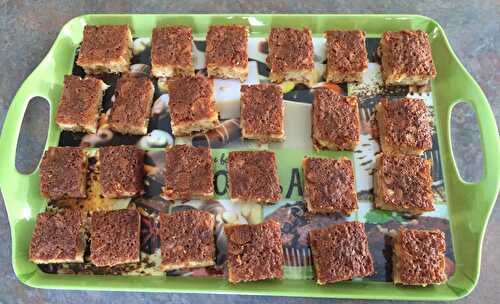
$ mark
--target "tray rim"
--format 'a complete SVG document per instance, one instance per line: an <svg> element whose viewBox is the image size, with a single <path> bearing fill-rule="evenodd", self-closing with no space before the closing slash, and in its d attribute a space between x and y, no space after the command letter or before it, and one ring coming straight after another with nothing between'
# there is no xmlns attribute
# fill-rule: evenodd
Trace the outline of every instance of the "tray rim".
<svg viewBox="0 0 500 304"><path fill-rule="evenodd" d="M12 260L15 272L20 281L32 287L73 289L147 291L196 292L293 296L380 299L400 299L415 300L420 299L449 300L461 298L470 293L478 281L482 241L486 225L500 187L500 162L491 157L499 154L500 146L495 120L485 96L453 52L442 28L436 21L422 15L363 14L94 14L74 17L64 25L49 52L21 86L9 107L0 139L0 171L14 174L15 178L10 178L4 173L0 176L0 184L8 213L12 240ZM142 277L141 281L148 282L148 285L130 284L128 277L91 276L84 279L80 276L42 274L26 267L26 257L16 255L17 234L26 229L18 225L22 215L11 202L25 199L39 201L38 193L28 190L22 197L15 191L38 181L38 171L25 175L18 174L13 164L17 139L24 112L32 96L43 96L51 103L58 99L58 90L53 87L62 80L62 75L51 75L42 83L42 74L51 63L51 59L61 48L61 41L75 46L82 37L67 37L65 32L71 32L73 27L83 27L90 20L98 20L97 24L110 18L119 19L119 23L126 19L133 29L133 19L148 18L155 21L159 18L193 18L194 22L201 19L227 20L231 18L245 19L249 17L278 19L295 18L307 19L322 18L344 19L357 20L363 18L386 22L390 20L408 20L419 23L413 28L421 28L444 42L443 56L449 57L450 70L435 59L436 69L459 73L465 88L451 96L442 97L433 89L433 97L440 100L440 109L436 116L436 124L441 151L444 177L448 201L458 201L450 205L450 223L457 264L455 274L448 283L446 292L437 294L433 289L446 290L436 286L425 288L408 288L396 287L392 283L376 282L346 282L323 288L298 280L285 280L281 282L260 282L231 286L219 279L209 278L183 278L179 280ZM479 183L467 183L461 179L453 159L449 129L451 111L454 105L464 99L475 109L481 131L482 146L484 155L484 175ZM459 246L458 239L464 239L453 232L459 224L469 224L473 246ZM46 146L50 143L57 143L58 134L52 120L56 108L52 106ZM466 206L477 213L455 219L451 215L454 209ZM433 83L433 87L451 85L439 77ZM29 212L37 213L44 209L44 204L37 203ZM467 206L465 200L481 201L481 205ZM20 181L16 188L11 189L15 180ZM143 25L152 29L156 23ZM455 194L457 187L464 188ZM473 263L463 263L465 258Z"/></svg>

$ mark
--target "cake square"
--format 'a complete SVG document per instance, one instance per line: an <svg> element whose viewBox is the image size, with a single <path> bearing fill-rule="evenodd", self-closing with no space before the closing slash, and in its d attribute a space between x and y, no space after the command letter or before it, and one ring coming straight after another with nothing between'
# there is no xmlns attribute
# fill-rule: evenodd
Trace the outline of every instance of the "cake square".
<svg viewBox="0 0 500 304"><path fill-rule="evenodd" d="M424 85L436 77L436 70L433 63L430 43L427 33L419 30L415 31L410 31L407 30L398 32L385 32L382 37L376 53L381 60L382 66L382 75L386 85Z"/></svg>
<svg viewBox="0 0 500 304"><path fill-rule="evenodd" d="M335 224L321 229L311 230L309 235L312 254L317 283L321 285L338 282L360 277L365 277L374 273L373 259L368 248L368 240L365 231L364 224L355 221L353 222L346 222L339 224Z"/></svg>
<svg viewBox="0 0 500 304"><path fill-rule="evenodd" d="M87 196L86 192L87 184L86 186L87 168L88 162L86 153L80 147L51 147L45 152L40 164L40 190L41 194L45 199L54 200L73 198L84 198Z"/></svg>
<svg viewBox="0 0 500 304"><path fill-rule="evenodd" d="M194 70L192 54L192 43L193 45L192 28L185 26L167 26L165 27L158 27L154 28L152 36L151 53L152 74L156 77L189 76L194 76Z"/></svg>
<svg viewBox="0 0 500 304"><path fill-rule="evenodd" d="M85 243L83 216L80 210L68 209L64 209L57 212L45 212L38 214L29 249L29 260L38 264L61 263L82 263L84 255Z"/></svg>
<svg viewBox="0 0 500 304"><path fill-rule="evenodd" d="M163 189L162 197L168 200L189 199L208 199L214 196L214 167L210 148L206 147L195 147L187 145L176 145L166 149L165 166L165 185Z"/></svg>
<svg viewBox="0 0 500 304"><path fill-rule="evenodd" d="M175 136L184 136L189 135L194 132L204 132L213 129L219 124L218 115L214 99L213 87L213 83L205 77L199 76L173 78L168 80L168 86L170 99L168 104L171 120L171 128Z"/></svg>
<svg viewBox="0 0 500 304"><path fill-rule="evenodd" d="M245 82L248 72L248 57L247 53L248 35L248 28L242 25L233 24L229 25L211 25L206 36L206 48L205 53L208 77L230 79L239 79Z"/></svg>
<svg viewBox="0 0 500 304"><path fill-rule="evenodd" d="M214 234L215 220L213 215L205 211L192 209L190 210L182 211L169 214L164 213L160 213L160 229L159 233L160 237L161 262L160 269L163 271L184 268L207 267L215 264L215 245Z"/></svg>
<svg viewBox="0 0 500 304"><path fill-rule="evenodd" d="M154 93L154 86L150 79L144 76L129 75L127 76L122 76L117 82L112 106L109 118L109 125L112 130L124 134L141 135L145 135L147 132L153 99Z"/></svg>
<svg viewBox="0 0 500 304"><path fill-rule="evenodd" d="M120 209L109 211L96 211L92 213L91 218L90 239L91 237L90 250L90 259L93 264L99 267L112 266L129 263L136 263L140 261L140 216L138 211L134 209Z"/></svg>
<svg viewBox="0 0 500 304"><path fill-rule="evenodd" d="M268 151L230 151L228 159L228 179L229 195L231 199L236 202L274 203L281 199L281 192L277 170L277 164L274 152Z"/></svg>
<svg viewBox="0 0 500 304"><path fill-rule="evenodd" d="M284 107L282 91L280 85L268 84L258 84L256 85L245 85L241 86L240 110L241 130L242 138L255 139L262 143L267 143L271 141L283 141L285 136L284 123Z"/></svg>
<svg viewBox="0 0 500 304"><path fill-rule="evenodd" d="M280 223L270 220L264 223L251 225L225 225L224 230L227 240L227 257L228 279L230 283L236 283L272 279L282 279L284 262Z"/></svg>
<svg viewBox="0 0 500 304"><path fill-rule="evenodd" d="M424 101L420 99L404 98L392 101L384 98L376 105L376 120L378 125L379 139L381 146L382 152L394 152L419 155L432 148L432 134L431 117Z"/></svg>
<svg viewBox="0 0 500 304"><path fill-rule="evenodd" d="M433 202L432 181L431 171L432 161L417 156L411 155L393 154L381 153L377 161L374 176L374 191L375 197L374 204L376 208L414 214L421 214L422 212L434 210Z"/></svg>
<svg viewBox="0 0 500 304"><path fill-rule="evenodd" d="M319 88L314 90L314 99L312 107L312 138L314 146L318 150L322 149L333 150L354 150L359 142L360 126L357 96L344 96L337 94L334 90L327 88Z"/></svg>
<svg viewBox="0 0 500 304"><path fill-rule="evenodd" d="M84 29L83 38L76 63L84 69L86 74L115 73L127 72L129 68L132 55L132 36L128 25L102 25L96 26L90 25L86 25Z"/></svg>
<svg viewBox="0 0 500 304"><path fill-rule="evenodd" d="M312 38L311 32L308 28L298 29L282 27L276 27L271 29L268 41L269 54L266 59L267 64L270 70L269 78L272 82L276 82L280 83L284 81L290 81L297 84L301 83L311 87L317 79L314 69L314 56Z"/></svg>
<svg viewBox="0 0 500 304"><path fill-rule="evenodd" d="M102 190L102 195L107 198L119 198L136 196L144 193L144 185L143 181L144 173L144 151L132 145L124 146L109 146L100 148L97 153L99 176L100 185Z"/></svg>
<svg viewBox="0 0 500 304"><path fill-rule="evenodd" d="M355 187L353 164L348 158L340 158L339 160L328 158L305 157L302 163L302 167L304 175L304 199L306 203L308 211L314 213L329 213L340 212L345 215L349 215L354 211L358 209L357 198Z"/></svg>
<svg viewBox="0 0 500 304"><path fill-rule="evenodd" d="M445 257L446 245L444 233L439 230L427 230L405 229L399 231L394 240L393 251L393 280L395 284L414 285L418 285L425 286L431 284L443 284L447 279L445 272Z"/></svg>
<svg viewBox="0 0 500 304"><path fill-rule="evenodd" d="M368 69L368 63L367 52L365 42L365 35L363 31L357 30L344 31L338 30L325 31L326 43L326 51L327 61L325 77L327 82L341 83L346 82L361 82L363 77L363 73Z"/></svg>
<svg viewBox="0 0 500 304"><path fill-rule="evenodd" d="M76 132L83 132L96 133L98 125L98 121L104 92L108 87L102 80L91 77L87 77L83 79L80 76L64 75L64 85L61 98L57 110L55 122L61 129Z"/></svg>

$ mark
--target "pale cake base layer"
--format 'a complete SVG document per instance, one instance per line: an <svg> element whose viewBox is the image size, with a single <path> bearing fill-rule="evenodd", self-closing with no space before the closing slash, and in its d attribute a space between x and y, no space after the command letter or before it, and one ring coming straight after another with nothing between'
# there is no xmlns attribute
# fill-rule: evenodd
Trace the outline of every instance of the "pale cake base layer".
<svg viewBox="0 0 500 304"><path fill-rule="evenodd" d="M222 67L210 65L208 65L207 68L207 73L209 77L227 79L238 79L242 82L246 80L248 73L248 66L242 67L229 67L231 66L226 67L222 66Z"/></svg>
<svg viewBox="0 0 500 304"><path fill-rule="evenodd" d="M256 203L263 205L271 205L276 203L277 202L270 201L260 198L249 200L237 198L231 198L230 200L235 203L243 204L247 204Z"/></svg>
<svg viewBox="0 0 500 304"><path fill-rule="evenodd" d="M350 82L358 83L362 82L363 78L363 75L366 70L366 69L361 72L356 73L344 74L332 71L327 71L325 74L325 78L327 82L340 83Z"/></svg>
<svg viewBox="0 0 500 304"><path fill-rule="evenodd" d="M298 84L303 84L309 87L311 87L316 83L318 78L316 73L314 69L310 70L303 70L291 71L284 73L277 73L271 71L269 75L269 80L273 82L280 83L285 81L289 81Z"/></svg>
<svg viewBox="0 0 500 304"><path fill-rule="evenodd" d="M379 142L381 146L381 151L388 153L396 153L396 152L405 154L418 155L422 155L425 150L417 149L413 149L409 147L401 146L403 147L395 147L387 142L385 139L386 135L385 122L384 118L385 114L385 109L379 102L376 106L376 119L378 128L379 136Z"/></svg>
<svg viewBox="0 0 500 304"><path fill-rule="evenodd" d="M285 137L285 133L284 132L277 134L273 134L265 135L248 133L244 130L242 128L241 135L243 139L246 139L257 140L258 142L263 144L271 142L280 142L284 141Z"/></svg>
<svg viewBox="0 0 500 304"><path fill-rule="evenodd" d="M313 144L315 149L318 150L331 150L335 151L346 150L353 151L359 143L359 140L355 142L353 142L351 146L342 149L337 145L333 142L328 141L320 139L316 138L318 137L313 136Z"/></svg>
<svg viewBox="0 0 500 304"><path fill-rule="evenodd" d="M214 113L213 117L203 119L195 122L190 123L176 124L172 124L172 131L175 136L187 136L197 132L205 132L214 128L219 125L218 114Z"/></svg>
<svg viewBox="0 0 500 304"><path fill-rule="evenodd" d="M164 272L165 271L166 271L185 268L198 268L212 266L216 263L212 260L205 260L203 261L190 261L181 263L171 264L161 264L160 266L160 270Z"/></svg>
<svg viewBox="0 0 500 304"><path fill-rule="evenodd" d="M210 199L214 197L214 192L194 192L189 195L189 198L184 197L179 195L172 191L170 191L166 190L163 186L162 191L163 191L160 195L163 199L168 200L181 200L188 199L201 200L205 200Z"/></svg>
<svg viewBox="0 0 500 304"><path fill-rule="evenodd" d="M167 65L160 65L152 64L152 72L153 76L158 77L156 78L162 77L185 76L194 76L195 71L193 66L189 66Z"/></svg>

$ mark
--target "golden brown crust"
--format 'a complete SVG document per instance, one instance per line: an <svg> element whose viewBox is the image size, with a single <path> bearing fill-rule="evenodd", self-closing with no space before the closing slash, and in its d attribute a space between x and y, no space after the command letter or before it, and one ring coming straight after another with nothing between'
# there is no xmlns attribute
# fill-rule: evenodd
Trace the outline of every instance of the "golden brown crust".
<svg viewBox="0 0 500 304"><path fill-rule="evenodd" d="M352 162L346 158L342 158L338 160L326 158L317 158L305 157L302 163L304 175L304 198L307 205L308 211L315 213L329 213L340 212L345 215L349 215L358 208L357 199L354 183L354 174Z"/></svg>
<svg viewBox="0 0 500 304"><path fill-rule="evenodd" d="M193 39L192 34L192 28L185 26L168 26L166 27L156 27L153 31L152 38L151 55L152 71L154 76L159 77L182 76L194 75L194 69L192 61L192 43ZM172 74L167 75L161 70L164 68L171 68Z"/></svg>
<svg viewBox="0 0 500 304"><path fill-rule="evenodd" d="M310 231L309 235L317 283L322 285L328 283L333 283L341 281L349 280L355 277L363 277L368 276L374 273L373 260L368 248L368 240L362 223L358 222L347 222L340 224L335 224L325 228Z"/></svg>
<svg viewBox="0 0 500 304"><path fill-rule="evenodd" d="M165 162L165 185L163 189L162 197L168 200L187 199L198 199L202 198L207 199L213 196L214 192L214 167L210 148L206 147L196 147L185 145L176 145L170 148L167 148Z"/></svg>
<svg viewBox="0 0 500 304"><path fill-rule="evenodd" d="M393 250L393 259L394 265L393 269L394 277L394 283L400 283L406 285L420 285L425 286L429 284L443 284L447 279L445 272L445 256L446 246L444 233L439 230L423 230L407 229L403 228L398 233L395 239Z"/></svg>
<svg viewBox="0 0 500 304"><path fill-rule="evenodd" d="M113 266L121 264L139 262L140 258L140 216L137 210L131 209L122 209L110 211L95 211L91 216L91 224L90 233L91 237L90 252L90 259L93 264L100 267L107 266Z"/></svg>
<svg viewBox="0 0 500 304"><path fill-rule="evenodd" d="M110 128L114 131L125 134L144 135L147 131L153 98L154 92L154 86L149 78L142 76L134 76L130 75L122 77L118 80L114 95L115 100L112 105L109 121Z"/></svg>
<svg viewBox="0 0 500 304"><path fill-rule="evenodd" d="M29 260L39 264L75 262L83 262L84 246L84 232L83 215L80 210L70 209L64 209L58 212L45 212L38 214L29 249Z"/></svg>
<svg viewBox="0 0 500 304"><path fill-rule="evenodd" d="M144 192L144 185L143 181L144 175L144 151L134 146L110 146L100 148L98 152L99 178L102 190L102 196L109 198L129 197L139 195Z"/></svg>
<svg viewBox="0 0 500 304"><path fill-rule="evenodd" d="M206 39L206 47L205 54L207 67L213 66L218 67L240 67L245 68L248 64L247 46L248 34L248 27L241 25L234 24L232 25L211 25L209 28Z"/></svg>
<svg viewBox="0 0 500 304"><path fill-rule="evenodd" d="M87 161L87 156L81 147L49 147L49 149L45 152L40 165L40 191L42 196L47 199L54 200L69 198L83 198L87 196L86 191Z"/></svg>
<svg viewBox="0 0 500 304"><path fill-rule="evenodd" d="M390 154L382 153L377 161L376 169L374 179L375 207L383 209L403 212L407 212L413 214L419 214L425 211L434 211L433 200L431 169L432 165L431 161L417 156L397 154L392 155Z"/></svg>
<svg viewBox="0 0 500 304"><path fill-rule="evenodd" d="M213 215L207 212L193 209L191 210L177 212L170 214L160 213L160 228L161 262L160 269L163 271L180 268L205 267L205 266L214 265L215 253L214 230L215 221Z"/></svg>
<svg viewBox="0 0 500 304"><path fill-rule="evenodd" d="M105 85L103 81L92 77L87 77L83 79L78 76L68 75L64 75L64 85L59 105L58 106L55 121L61 129L79 132L86 132L95 133L97 130L98 119L102 103L103 91Z"/></svg>
<svg viewBox="0 0 500 304"><path fill-rule="evenodd" d="M325 31L326 41L327 59L326 76L326 80L330 82L341 82L362 81L362 74L368 67L368 63L367 52L365 44L365 33L359 30L344 31L338 30L331 30L326 32Z"/></svg>
<svg viewBox="0 0 500 304"><path fill-rule="evenodd" d="M231 199L236 201L243 202L273 203L281 200L281 192L277 170L277 165L274 152L268 151L230 151L228 159L228 178L229 194Z"/></svg>
<svg viewBox="0 0 500 304"><path fill-rule="evenodd" d="M384 98L377 104L376 111L376 121L377 119L381 147L383 152L395 152L411 154L422 154L422 152L432 148L432 131L430 114L423 100L419 99L405 98L392 101Z"/></svg>
<svg viewBox="0 0 500 304"><path fill-rule="evenodd" d="M241 87L240 110L241 127L242 138L257 139L262 143L266 143L270 141L282 140L285 134L284 127L284 107L282 91L280 85L266 84L250 85L244 85Z"/></svg>
<svg viewBox="0 0 500 304"><path fill-rule="evenodd" d="M334 90L326 88L319 88L314 90L314 102L312 108L312 138L316 148L320 149L339 150L353 150L359 142L360 124L357 97L353 96L346 96L338 95Z"/></svg>
<svg viewBox="0 0 500 304"><path fill-rule="evenodd" d="M283 266L284 262L282 245L280 224L271 220L261 224L251 225L228 225L224 226L224 232L227 238L227 255L228 279L230 283L234 283L272 279L283 279Z"/></svg>

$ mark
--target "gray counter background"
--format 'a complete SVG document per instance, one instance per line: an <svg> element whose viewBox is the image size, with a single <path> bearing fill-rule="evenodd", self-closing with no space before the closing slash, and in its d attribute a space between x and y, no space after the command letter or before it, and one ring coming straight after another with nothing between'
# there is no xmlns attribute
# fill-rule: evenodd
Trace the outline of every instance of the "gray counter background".
<svg viewBox="0 0 500 304"><path fill-rule="evenodd" d="M234 12L257 13L402 13L426 15L438 21L443 27L453 48L467 69L479 83L487 96L498 123L500 115L500 24L500 1L474 1L470 0L448 1L347 1L321 1L313 0L291 1L276 0L272 1L199 1L193 0L171 1L142 1L138 3L131 1L16 1L0 0L0 39L1 46L0 67L3 71L0 84L0 127L3 123L12 98L22 82L44 57L64 23L73 17L83 14L100 12L189 13L229 13ZM40 290L24 286L16 278L11 267L11 248L10 231L3 199L0 197L0 304L15 303L156 303L227 303L364 303L369 301L354 301L273 297L174 294L163 294ZM482 160L479 144L479 137L474 112L466 104L455 107L452 122L452 132L455 155L462 175L466 180L478 181L482 174ZM498 261L500 245L500 206L497 205L493 211L484 242L481 275L478 285L471 295L456 303L498 303L500 298L500 265ZM26 170L36 165L35 157L42 147L40 138L45 138L39 127L41 121L46 121L47 108L35 105L26 115L27 129L32 130L20 138L22 148L18 152L18 168Z"/></svg>

